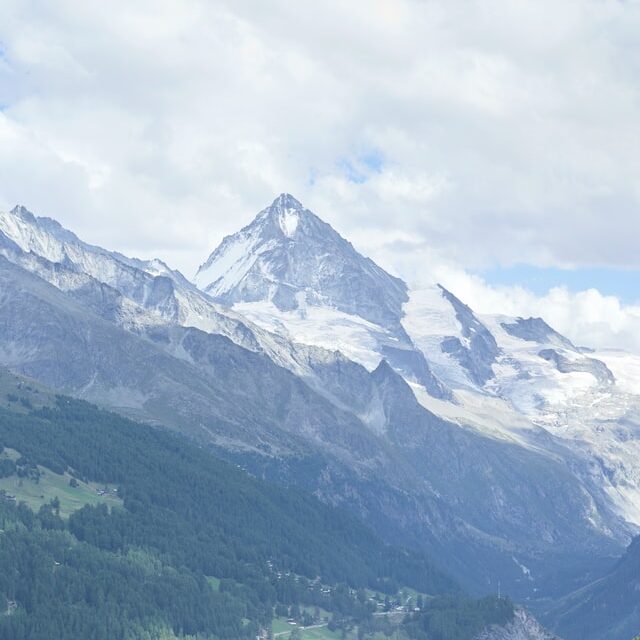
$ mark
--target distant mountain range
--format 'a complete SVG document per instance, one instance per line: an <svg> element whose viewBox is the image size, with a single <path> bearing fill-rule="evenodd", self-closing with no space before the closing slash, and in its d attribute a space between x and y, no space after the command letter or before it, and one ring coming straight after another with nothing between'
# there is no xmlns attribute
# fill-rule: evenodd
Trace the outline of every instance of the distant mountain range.
<svg viewBox="0 0 640 640"><path fill-rule="evenodd" d="M627 640L626 635L603 635L596 625L577 634L571 618L574 605L561 615L553 603L602 598L591 582L607 579L640 526L640 357L616 351L594 351L575 345L540 319L478 314L440 284L416 291L357 252L350 243L290 195L282 194L247 226L224 240L200 267L192 282L159 260L141 261L85 243L51 219L36 217L21 206L0 215L0 364L60 391L139 419L176 429L256 475L311 491L324 502L349 508L386 539L426 551L467 588L481 594L500 588L544 614L547 610L568 638Z"/></svg>

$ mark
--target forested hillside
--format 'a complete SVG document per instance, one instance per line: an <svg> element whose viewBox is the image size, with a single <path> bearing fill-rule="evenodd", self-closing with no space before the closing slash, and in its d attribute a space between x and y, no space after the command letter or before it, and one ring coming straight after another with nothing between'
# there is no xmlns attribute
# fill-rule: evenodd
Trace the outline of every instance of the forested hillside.
<svg viewBox="0 0 640 640"><path fill-rule="evenodd" d="M365 589L392 595L405 585L425 594L451 594L452 600L435 599L428 614L417 610L415 622L404 625L407 634L422 638L430 620L439 619L438 606L461 635L442 638L468 638L467 623L461 624L446 611L460 602L459 615L482 627L483 617L477 611L486 609L488 621L494 621L495 606L469 608L455 584L422 555L387 546L350 515L321 504L311 496L258 481L176 435L127 420L82 402L62 397L38 405L10 394L7 408L0 408L0 443L4 452L3 474L43 483L52 474L65 474L72 486L104 485L115 489L122 504L89 503L63 519L57 497L35 512L6 492L1 494L0 585L0 639L135 638L193 635L224 638L248 638L269 627L276 608L304 605L322 607L340 621L358 621L363 629L381 626L371 624L374 607L364 595ZM509 615L510 604L500 606L500 616ZM16 452L20 457L13 462L6 452Z"/></svg>

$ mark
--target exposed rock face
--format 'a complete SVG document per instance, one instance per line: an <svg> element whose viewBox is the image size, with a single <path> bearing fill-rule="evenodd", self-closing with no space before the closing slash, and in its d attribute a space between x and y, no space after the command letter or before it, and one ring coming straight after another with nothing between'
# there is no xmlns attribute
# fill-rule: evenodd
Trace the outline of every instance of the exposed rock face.
<svg viewBox="0 0 640 640"><path fill-rule="evenodd" d="M612 373L605 363L594 358L582 357L578 359L569 357L556 349L543 349L538 354L541 358L554 363L558 371L562 373L581 372L590 374L601 384L613 384L615 379Z"/></svg>
<svg viewBox="0 0 640 640"><path fill-rule="evenodd" d="M57 265L60 278L67 277L67 284L60 280L59 285L70 287L78 286L82 278L88 276L115 289L132 301L148 309L157 311L167 317L178 320L178 311L172 279L179 276L160 261L141 261L129 259L115 252L110 252L83 242L72 233L50 218L37 218L23 206L14 208L10 214L0 214L0 232L26 255L12 255L13 260L20 260L22 264L35 271L47 269L51 265Z"/></svg>
<svg viewBox="0 0 640 640"><path fill-rule="evenodd" d="M444 338L440 345L443 351L452 355L469 374L472 380L481 387L490 379L494 377L492 366L500 352L494 337L484 325L480 322L471 309L443 287L440 286L444 298L449 301L455 311L455 315L461 327L461 337L452 336Z"/></svg>
<svg viewBox="0 0 640 640"><path fill-rule="evenodd" d="M479 634L474 640L561 640L557 636L544 629L535 618L524 609L520 607L516 608L513 621L502 627L495 627L486 630Z"/></svg>
<svg viewBox="0 0 640 640"><path fill-rule="evenodd" d="M520 317L510 322L502 322L501 325L504 330L511 335L520 339L543 344L553 344L570 349L575 349L571 341L554 330L541 318L524 318Z"/></svg>
<svg viewBox="0 0 640 640"><path fill-rule="evenodd" d="M392 330L402 332L400 324L403 303L408 299L406 283L388 274L371 260L360 255L351 244L289 194L281 194L270 206L259 213L252 223L234 235L226 237L221 244L198 270L195 280L200 287L216 299L229 305L238 302L271 301L280 310L292 310L302 308L306 305L326 305Z"/></svg>

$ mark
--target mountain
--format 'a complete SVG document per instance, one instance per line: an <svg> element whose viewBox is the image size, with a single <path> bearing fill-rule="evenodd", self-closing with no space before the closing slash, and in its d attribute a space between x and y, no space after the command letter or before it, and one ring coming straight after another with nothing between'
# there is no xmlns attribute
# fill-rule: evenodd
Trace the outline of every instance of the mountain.
<svg viewBox="0 0 640 640"><path fill-rule="evenodd" d="M237 302L270 301L281 311L290 311L310 306L330 306L350 315L355 315L395 332L401 332L402 305L408 299L407 287L403 281L388 274L369 259L357 253L351 244L289 194L281 194L271 205L260 212L252 223L233 235L225 238L220 245L198 269L195 280L199 287L216 299L230 306Z"/></svg>
<svg viewBox="0 0 640 640"><path fill-rule="evenodd" d="M455 405L440 407L425 394L418 395L424 405L442 415L498 437L515 438L563 455L579 458L570 463L573 471L592 492L599 493L617 514L629 523L629 534L636 532L640 523L640 382L637 356L613 351L596 352L573 345L540 318L511 318L501 315L480 315L454 301L452 295L441 287L411 291L403 323L414 344L423 352L434 372L453 392Z"/></svg>
<svg viewBox="0 0 640 640"><path fill-rule="evenodd" d="M565 502L557 511L570 514L567 523L545 515L538 526L562 531L561 536L573 544L582 521L579 515L572 521L575 505L582 500L580 488L555 464L525 450L519 463L507 451L510 447L459 430L437 419L433 423L419 406L415 408L432 435L427 440L414 442L415 460L399 448L408 436L398 417L385 418L385 406L394 399L388 384L406 385L392 370L370 374L356 365L352 366L362 379L355 387L359 392L368 380L367 398L361 398L363 409L373 416L372 407L379 407L381 433L364 426L353 414L337 408L285 369L274 365L266 356L242 349L226 338L190 328L156 326L147 334L124 331L56 288L4 259L0 259L0 280L2 287L0 358L10 367L60 389L133 415L171 426L221 450L255 471L262 467L294 469L292 478L332 504L344 504L365 517L390 539L399 539L446 554L458 572L481 585L481 576L493 571L492 543L472 532L490 528L496 535L505 516L519 529L517 547L526 552L523 561L530 564L529 553L541 554L544 548L532 544L531 514L542 516L539 499L533 499L516 521L511 509L489 504L486 512L476 508L472 491L483 484L486 471L497 463L506 473L507 504L525 504L515 488L526 487L531 473L539 474L538 464L547 467L539 480L550 485L544 493ZM447 476L437 479L437 469L450 471L450 458L474 460L464 472L465 482L452 484L448 493L456 496L455 504L449 507L424 474L447 484ZM517 582L520 570L509 554L507 566L498 570ZM471 549L480 550L475 568L470 569L461 558L473 555ZM432 463L424 468L420 446L430 446ZM598 536L585 530L578 535L591 545L598 545ZM344 364L341 369L348 380L355 377ZM472 504L476 515L466 510Z"/></svg>
<svg viewBox="0 0 640 640"><path fill-rule="evenodd" d="M408 297L393 314L403 331L389 335L390 326L355 304L345 305L341 300L353 298L352 290L368 290L368 261L354 251L339 235L290 196L283 194L241 231L224 239L199 270L196 282L260 326L298 343L337 349L372 372L383 358L409 383L421 404L432 413L496 438L547 451L553 456L562 456L599 503L629 524L604 527L622 532L627 541L640 525L640 457L640 397L620 386L604 359L577 347L538 318L510 318L498 315L480 316L441 284L419 290L402 287ZM295 305L282 305L272 293L294 285L296 289ZM390 342L379 336L393 339L404 347L400 361L385 351ZM426 362L429 382L406 363L409 354L413 362ZM385 280L377 281L378 297L396 290ZM349 267L347 277L333 265L344 265L345 244L349 249ZM324 279L314 274L331 274L333 281L330 296ZM283 221L290 218L303 222L287 226Z"/></svg>
<svg viewBox="0 0 640 640"><path fill-rule="evenodd" d="M551 605L551 610L546 617L566 638L583 638L587 640L607 640L611 638L630 639L636 636L640 627L640 537L634 539L623 557L591 584L574 592Z"/></svg>
<svg viewBox="0 0 640 640"><path fill-rule="evenodd" d="M249 225L224 239L197 271L194 281L203 290L219 302L235 308L244 316L273 331L298 339L298 328L309 336L312 344L330 349L337 347L356 362L370 366L383 357L397 370L420 383L435 397L449 397L448 390L433 375L423 354L413 346L402 325L402 306L408 300L406 284L357 252L351 244L289 194L281 194L270 206L261 211Z"/></svg>
<svg viewBox="0 0 640 640"><path fill-rule="evenodd" d="M541 321L477 314L443 286L414 291L360 255L331 228L284 194L242 231L224 240L201 269L198 280L205 292L160 261L140 261L87 244L48 218L37 218L21 207L0 215L0 363L61 391L139 419L183 432L209 450L260 477L298 487L359 516L385 540L428 552L476 594L501 588L520 599L560 596L588 584L628 543L639 525L632 509L636 499L637 445L632 368L627 354L591 353L575 346ZM378 316L353 291L369 287L383 309Z"/></svg>
<svg viewBox="0 0 640 640"><path fill-rule="evenodd" d="M393 336L408 345L408 352L420 354L445 393L435 393L414 372L387 358L393 370L406 380L420 404L433 415L489 437L515 444L521 449L543 452L555 459L561 459L594 501L589 509L599 519L599 529L619 540L629 540L640 525L640 449L640 384L634 355L608 352L596 353L575 345L539 318L511 318L500 315L478 315L441 284L420 291L405 287L408 296L398 317L403 331ZM301 344L337 348L372 372L385 357L379 336L391 326L354 305L344 306L337 297L322 295L323 286L308 274L330 272L333 264L341 264L340 252L329 242L319 241L315 235L288 231L264 232L265 227L276 228L289 197L284 194L241 231L225 239L200 269L195 282L206 288L211 284L202 273L233 273L233 295L210 288L218 298L255 323ZM288 276L298 265L307 277L296 281L298 296L294 305L283 305L270 294L279 287L288 287ZM235 265L232 246L243 256L243 264L257 265L250 273ZM286 269L274 268L271 255L286 256ZM290 204L297 217L313 216L296 202ZM348 277L343 291L348 292L354 279ZM323 226L328 239L337 234ZM313 256L313 272L309 266L308 257ZM341 287L343 280L336 277L335 286Z"/></svg>

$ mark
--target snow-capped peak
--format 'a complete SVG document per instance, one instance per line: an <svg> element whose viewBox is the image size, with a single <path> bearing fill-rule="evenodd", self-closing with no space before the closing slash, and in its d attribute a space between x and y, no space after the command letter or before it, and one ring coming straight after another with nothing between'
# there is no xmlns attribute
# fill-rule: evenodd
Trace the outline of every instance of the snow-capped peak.
<svg viewBox="0 0 640 640"><path fill-rule="evenodd" d="M65 229L56 221L50 218L37 217L25 207L17 204L10 212L0 212L0 231L14 242L25 252L31 252L53 262L63 262L67 256L65 247L70 244L80 244L79 239L71 232Z"/></svg>
<svg viewBox="0 0 640 640"><path fill-rule="evenodd" d="M274 199L270 206L261 211L258 216L264 215L275 212L279 212L287 210L295 210L300 211L304 210L302 203L289 193L281 193L278 197Z"/></svg>
<svg viewBox="0 0 640 640"><path fill-rule="evenodd" d="M148 308L162 308L163 312L173 315L177 314L172 281L180 281L189 287L193 286L180 274L172 270L160 260L142 261L83 242L73 233L51 218L36 216L23 206L18 205L9 212L0 212L0 237L11 241L2 243L9 259L22 261L25 255L34 260L43 260L50 264L62 264L67 273L88 276L123 293L136 303ZM79 286L85 281L80 277L69 280L68 287ZM23 257L15 252L23 252Z"/></svg>
<svg viewBox="0 0 640 640"><path fill-rule="evenodd" d="M33 213L30 212L25 206L18 204L10 211L11 215L22 218L28 221L34 221L35 217Z"/></svg>
<svg viewBox="0 0 640 640"><path fill-rule="evenodd" d="M218 300L226 304L266 301L271 302L280 310L293 310L305 305L333 308L385 327L400 328L402 305L407 298L406 285L357 252L351 244L289 194L283 193L268 207L262 210L250 224L231 236L226 237L198 270L195 279L197 285Z"/></svg>
<svg viewBox="0 0 640 640"><path fill-rule="evenodd" d="M369 369L374 369L383 357L400 374L422 385L434 396L445 397L448 393L432 374L423 354L416 350L401 323L404 303L407 299L407 286L403 281L390 275L371 260L358 253L354 247L331 227L289 194L281 194L247 226L223 240L199 269L195 279L196 285L218 301L233 308L264 328L282 332L289 338L304 344L339 350Z"/></svg>
<svg viewBox="0 0 640 640"><path fill-rule="evenodd" d="M275 219L282 233L288 238L293 237L298 227L301 213L304 212L304 207L298 200L288 193L283 193L275 199L271 206L263 210L258 216Z"/></svg>

